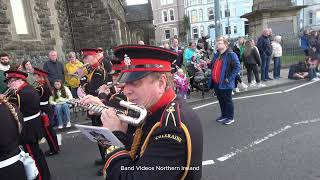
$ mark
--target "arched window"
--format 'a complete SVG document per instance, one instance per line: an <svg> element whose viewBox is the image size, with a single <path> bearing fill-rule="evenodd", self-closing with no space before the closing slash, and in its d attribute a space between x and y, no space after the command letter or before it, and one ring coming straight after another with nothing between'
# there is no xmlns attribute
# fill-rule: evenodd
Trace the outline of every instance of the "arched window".
<svg viewBox="0 0 320 180"><path fill-rule="evenodd" d="M174 10L173 9L169 9L170 21L174 21L175 19L174 14Z"/></svg>
<svg viewBox="0 0 320 180"><path fill-rule="evenodd" d="M162 11L163 22L168 22L168 15L167 11Z"/></svg>

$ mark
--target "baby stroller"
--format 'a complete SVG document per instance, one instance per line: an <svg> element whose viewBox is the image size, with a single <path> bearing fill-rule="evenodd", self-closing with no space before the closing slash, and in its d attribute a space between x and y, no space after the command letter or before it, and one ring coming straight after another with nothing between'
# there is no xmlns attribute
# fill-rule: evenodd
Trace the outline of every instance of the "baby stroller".
<svg viewBox="0 0 320 180"><path fill-rule="evenodd" d="M204 98L204 94L210 90L209 86L209 82L211 71L207 66L207 64L206 63L202 64L200 63L195 66L199 65L196 67L197 71L195 73L193 84L192 84L194 88L195 88L200 91L201 91L202 95L202 98Z"/></svg>

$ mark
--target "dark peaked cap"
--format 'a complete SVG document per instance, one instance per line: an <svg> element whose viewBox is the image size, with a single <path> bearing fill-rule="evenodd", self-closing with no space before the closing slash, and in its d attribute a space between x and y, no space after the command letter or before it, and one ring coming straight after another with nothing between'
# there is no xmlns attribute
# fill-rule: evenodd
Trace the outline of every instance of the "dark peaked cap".
<svg viewBox="0 0 320 180"><path fill-rule="evenodd" d="M114 49L114 54L118 59L122 61L123 69L120 76L119 81L121 83L125 83L135 81L140 79L144 77L152 72L171 72L171 64L177 57L177 53L170 50L158 47L153 46L141 45L122 45Z"/></svg>

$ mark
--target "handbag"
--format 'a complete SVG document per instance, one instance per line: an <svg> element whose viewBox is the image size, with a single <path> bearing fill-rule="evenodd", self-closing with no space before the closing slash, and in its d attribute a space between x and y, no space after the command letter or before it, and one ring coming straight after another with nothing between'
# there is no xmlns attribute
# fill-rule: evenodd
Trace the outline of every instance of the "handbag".
<svg viewBox="0 0 320 180"><path fill-rule="evenodd" d="M37 168L34 160L29 154L30 153L25 153L20 146L21 151L20 156L20 160L24 165L25 171L27 178L27 180L32 180L36 179L37 175L38 177L39 172Z"/></svg>

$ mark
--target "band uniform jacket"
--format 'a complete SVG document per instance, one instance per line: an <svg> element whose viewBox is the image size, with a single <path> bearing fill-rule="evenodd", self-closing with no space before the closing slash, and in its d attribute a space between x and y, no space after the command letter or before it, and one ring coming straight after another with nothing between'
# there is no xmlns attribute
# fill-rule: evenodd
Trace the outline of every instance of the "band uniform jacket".
<svg viewBox="0 0 320 180"><path fill-rule="evenodd" d="M187 104L183 100L176 98L174 91L170 88L162 97L150 110L150 112L141 128L142 132L141 141L136 141L140 133L138 132L139 128L136 130L133 141L130 141L130 134L126 134L118 131L113 132L118 138L124 144L126 148L122 148L111 146L106 150L106 163L104 169L106 180L148 180L152 179L167 180L188 179L197 180L201 180L202 162L203 138L202 129L199 118ZM134 152L136 148L136 154Z"/></svg>
<svg viewBox="0 0 320 180"><path fill-rule="evenodd" d="M24 118L27 117L32 116L40 112L40 97L36 89L30 85L26 83L25 82L17 91L15 95L10 98L10 101L14 103L20 110ZM33 143L38 143L39 140L44 136L43 129L42 121L40 116L37 117L31 120L25 122L25 126L22 130L21 137L22 144Z"/></svg>
<svg viewBox="0 0 320 180"><path fill-rule="evenodd" d="M87 82L84 86L86 87L84 89L86 94L89 94L94 96L98 96L98 94L97 90L101 85L106 84L109 82L112 82L112 79L110 75L108 75L107 71L102 67L104 66L100 66L92 70L92 72L88 74L87 78Z"/></svg>
<svg viewBox="0 0 320 180"><path fill-rule="evenodd" d="M8 108L8 107L3 104L0 104L0 124L1 122L0 131L0 161L3 161L12 157L19 154L20 152L18 145L20 135L18 129L18 125L16 120L11 114ZM25 179L26 179L25 171L23 163L20 161L18 161L13 164L9 166L2 168L0 168L0 179L2 180ZM18 118L22 127L23 127L24 124L22 116L20 112L16 109L17 114L18 112Z"/></svg>
<svg viewBox="0 0 320 180"><path fill-rule="evenodd" d="M40 96L40 102L44 103L49 101L49 99L51 95L51 91L48 85L46 84L42 84L44 85L41 85L37 87L36 88L36 89L38 92ZM48 103L44 105L40 105L41 112L43 112L49 115L49 117L52 117L53 115L53 111L52 106Z"/></svg>

